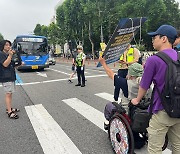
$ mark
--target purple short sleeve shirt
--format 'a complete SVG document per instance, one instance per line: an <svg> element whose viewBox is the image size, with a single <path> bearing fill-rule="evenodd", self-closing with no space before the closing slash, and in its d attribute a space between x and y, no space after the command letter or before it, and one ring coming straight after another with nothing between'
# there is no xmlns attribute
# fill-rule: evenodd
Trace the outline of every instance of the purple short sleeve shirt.
<svg viewBox="0 0 180 154"><path fill-rule="evenodd" d="M162 92L162 90L165 84L165 74L167 66L165 62L157 56L153 55L154 56L149 57L146 62L144 70L144 75L143 73L142 79L140 85L143 89L149 89L152 82L157 84L158 89L159 87L160 92ZM153 108L153 113L157 113L159 110L163 110L163 106L162 106L160 98L157 92L157 90L155 90L154 98L153 103L154 103ZM168 56L174 60L177 60L177 52L175 50L171 49L167 49L162 51L160 51L166 53Z"/></svg>

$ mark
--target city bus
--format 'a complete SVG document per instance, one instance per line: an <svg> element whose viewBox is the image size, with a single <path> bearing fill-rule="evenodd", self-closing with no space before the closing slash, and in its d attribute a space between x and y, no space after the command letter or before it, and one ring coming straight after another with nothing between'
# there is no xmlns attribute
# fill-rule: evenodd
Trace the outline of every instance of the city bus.
<svg viewBox="0 0 180 154"><path fill-rule="evenodd" d="M18 35L14 41L12 46L15 51L20 55L22 61L22 65L17 68L19 70L33 69L38 70L44 70L44 68L48 68L49 66L49 49L48 45L47 38L43 36L27 35Z"/></svg>

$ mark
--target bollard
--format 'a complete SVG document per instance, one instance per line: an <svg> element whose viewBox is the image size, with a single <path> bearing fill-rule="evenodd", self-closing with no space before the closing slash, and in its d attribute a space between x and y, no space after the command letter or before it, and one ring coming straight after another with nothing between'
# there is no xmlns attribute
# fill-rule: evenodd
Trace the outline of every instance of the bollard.
<svg viewBox="0 0 180 154"><path fill-rule="evenodd" d="M114 66L115 68L115 64L114 62Z"/></svg>

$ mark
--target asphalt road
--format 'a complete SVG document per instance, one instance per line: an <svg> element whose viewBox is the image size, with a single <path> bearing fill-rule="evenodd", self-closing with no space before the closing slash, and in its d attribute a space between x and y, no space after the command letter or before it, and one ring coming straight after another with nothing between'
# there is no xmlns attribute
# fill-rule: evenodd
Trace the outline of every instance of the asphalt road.
<svg viewBox="0 0 180 154"><path fill-rule="evenodd" d="M50 68L40 72L35 71L17 72L18 76L18 80L15 93L13 95L13 106L22 110L18 113L20 118L16 120L9 119L6 114L5 111L4 95L2 87L0 85L0 101L1 105L0 112L0 154L10 154L14 153L19 154L44 154L42 153L51 154L76 154L80 153L85 154L113 154L107 133L103 129L103 112L105 104L109 102L109 101L101 97L106 96L112 96L114 87L113 86L113 81L108 78L102 68L98 69L94 67L87 67L85 71L86 79L87 79L85 87L76 87L77 80L76 76L72 81L74 82L70 84L67 81L71 72L71 68L70 64L61 63L50 67ZM136 154L146 154L146 149L145 147ZM21 83L22 86L17 85Z"/></svg>

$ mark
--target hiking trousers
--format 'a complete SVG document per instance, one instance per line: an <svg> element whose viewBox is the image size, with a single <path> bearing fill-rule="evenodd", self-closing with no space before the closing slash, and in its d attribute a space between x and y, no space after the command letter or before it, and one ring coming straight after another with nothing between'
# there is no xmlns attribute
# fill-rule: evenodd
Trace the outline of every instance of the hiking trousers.
<svg viewBox="0 0 180 154"><path fill-rule="evenodd" d="M158 111L158 113L157 114L153 114L151 119L150 120L149 127L147 128L148 134L148 153L151 154L162 154L162 148L164 144L165 140L166 132L168 135L168 139L170 143L172 146L172 154L180 154L180 118L173 118L169 117L165 110L161 110L163 111Z"/></svg>

